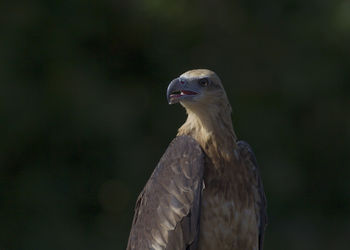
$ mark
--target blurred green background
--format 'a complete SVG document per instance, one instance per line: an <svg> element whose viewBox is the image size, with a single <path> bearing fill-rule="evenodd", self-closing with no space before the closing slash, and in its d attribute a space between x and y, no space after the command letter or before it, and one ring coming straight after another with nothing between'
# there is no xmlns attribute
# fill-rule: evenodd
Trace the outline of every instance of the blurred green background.
<svg viewBox="0 0 350 250"><path fill-rule="evenodd" d="M136 199L167 146L187 116L179 105L169 106L166 101L166 87L172 79L187 70L195 68L208 68L216 71L223 81L233 108L233 120L237 136L253 145L261 169L268 201L269 224L265 240L265 249L303 250L346 249L350 234L350 21L350 2L346 0L322 1L318 0L304 1L300 0L238 1L103 0L97 1L76 0L46 1L42 0L20 1L2 1L0 5L0 122L0 249L125 249Z"/></svg>

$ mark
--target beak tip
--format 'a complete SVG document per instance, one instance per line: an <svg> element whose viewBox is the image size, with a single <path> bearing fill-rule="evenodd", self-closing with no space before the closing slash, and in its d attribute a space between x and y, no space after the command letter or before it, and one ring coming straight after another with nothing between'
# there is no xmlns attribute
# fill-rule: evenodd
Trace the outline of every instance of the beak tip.
<svg viewBox="0 0 350 250"><path fill-rule="evenodd" d="M172 104L171 103L168 93L167 95L167 100L168 104Z"/></svg>
<svg viewBox="0 0 350 250"><path fill-rule="evenodd" d="M166 95L167 97L167 101L169 105L171 105L175 103L177 102L171 99L173 98L169 97L171 96L172 92L178 88L178 86L177 86L179 82L178 78L177 78L173 80L172 80L168 86Z"/></svg>

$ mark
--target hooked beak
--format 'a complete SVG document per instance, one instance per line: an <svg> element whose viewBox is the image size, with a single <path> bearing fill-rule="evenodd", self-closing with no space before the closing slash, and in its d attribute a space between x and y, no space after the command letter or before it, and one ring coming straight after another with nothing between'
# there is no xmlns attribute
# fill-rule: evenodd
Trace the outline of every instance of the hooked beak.
<svg viewBox="0 0 350 250"><path fill-rule="evenodd" d="M182 100L189 100L193 98L195 96L199 94L198 91L190 87L189 88L189 83L185 79L181 79L177 78L170 83L167 89L167 99L169 104L174 104L179 102Z"/></svg>

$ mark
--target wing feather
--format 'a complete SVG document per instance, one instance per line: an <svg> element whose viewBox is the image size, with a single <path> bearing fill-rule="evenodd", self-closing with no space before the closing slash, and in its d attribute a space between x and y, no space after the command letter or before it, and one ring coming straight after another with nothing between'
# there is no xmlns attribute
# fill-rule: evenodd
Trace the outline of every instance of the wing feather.
<svg viewBox="0 0 350 250"><path fill-rule="evenodd" d="M200 146L195 140L188 136L179 136L173 140L164 154L140 195L136 203L135 213L129 238L127 249L195 249L198 240L200 209L200 202L203 185L204 159L205 155Z"/></svg>
<svg viewBox="0 0 350 250"><path fill-rule="evenodd" d="M240 151L240 155L244 157L248 163L253 171L256 179L257 187L256 186L258 196L259 196L256 202L256 206L258 211L257 215L259 223L259 250L263 250L263 248L264 234L267 223L267 214L266 210L267 206L266 199L262 182L256 158L252 149L248 143L244 141L238 141L237 144Z"/></svg>

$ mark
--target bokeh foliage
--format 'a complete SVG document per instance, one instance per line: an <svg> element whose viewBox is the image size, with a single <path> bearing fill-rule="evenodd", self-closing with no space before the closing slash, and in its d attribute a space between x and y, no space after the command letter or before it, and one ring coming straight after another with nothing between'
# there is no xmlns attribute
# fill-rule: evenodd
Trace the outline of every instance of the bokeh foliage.
<svg viewBox="0 0 350 250"><path fill-rule="evenodd" d="M350 233L350 163L349 159L350 137L350 5L348 0L318 1L303 1L299 0L237 1L104 0L96 1L70 0L52 1L37 0L29 1L3 1L0 5L1 36L0 43L0 120L0 249L125 249L136 198L168 144L185 118L185 111L179 106L167 106L165 91L170 80L186 70L194 68L210 68L221 76L232 104L234 125L239 138L246 140L253 146L261 167L269 206L269 224L266 236L266 249L304 250L343 249L347 247Z"/></svg>

